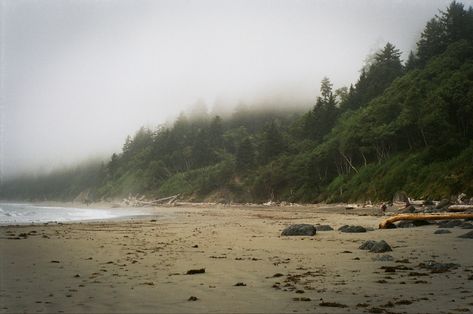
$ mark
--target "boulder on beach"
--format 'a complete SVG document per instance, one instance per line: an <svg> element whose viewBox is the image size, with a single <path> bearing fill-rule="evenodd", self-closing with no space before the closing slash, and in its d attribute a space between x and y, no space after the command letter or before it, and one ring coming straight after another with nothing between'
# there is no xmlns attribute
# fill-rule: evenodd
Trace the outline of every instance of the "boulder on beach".
<svg viewBox="0 0 473 314"><path fill-rule="evenodd" d="M281 234L283 236L314 236L316 233L316 227L312 225L308 224L296 224L289 226L284 229Z"/></svg>
<svg viewBox="0 0 473 314"><path fill-rule="evenodd" d="M364 242L360 245L359 249L366 250L370 250L376 243L376 241L372 240L368 240Z"/></svg>
<svg viewBox="0 0 473 314"><path fill-rule="evenodd" d="M317 225L315 226L317 231L330 231L335 230L329 225Z"/></svg>
<svg viewBox="0 0 473 314"><path fill-rule="evenodd" d="M359 248L359 249L368 250L373 253L383 253L385 252L392 251L392 249L388 243L383 240L378 241L368 240L363 243Z"/></svg>
<svg viewBox="0 0 473 314"><path fill-rule="evenodd" d="M363 226L349 225L344 225L338 229L338 231L346 233L362 233L367 231L366 228L362 227Z"/></svg>
<svg viewBox="0 0 473 314"><path fill-rule="evenodd" d="M383 240L379 241L370 249L370 252L377 253L382 253L390 251L392 251L392 249L388 243Z"/></svg>

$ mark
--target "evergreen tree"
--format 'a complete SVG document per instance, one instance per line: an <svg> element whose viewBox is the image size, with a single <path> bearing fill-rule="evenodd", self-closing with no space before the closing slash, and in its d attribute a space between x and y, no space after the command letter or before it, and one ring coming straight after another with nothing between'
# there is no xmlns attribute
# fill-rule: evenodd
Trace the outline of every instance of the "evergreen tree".
<svg viewBox="0 0 473 314"><path fill-rule="evenodd" d="M237 173L244 173L248 170L254 168L255 158L255 153L253 145L249 137L246 137L241 143L237 149L236 158L236 169Z"/></svg>
<svg viewBox="0 0 473 314"><path fill-rule="evenodd" d="M424 66L429 59L441 53L446 49L447 43L445 27L442 23L438 18L432 18L427 24L424 30L421 35L421 37L417 44L417 53L419 60L419 65Z"/></svg>
<svg viewBox="0 0 473 314"><path fill-rule="evenodd" d="M328 77L324 77L321 82L320 92L321 94L322 100L325 102L327 102L332 95L332 89L333 85L330 81Z"/></svg>
<svg viewBox="0 0 473 314"><path fill-rule="evenodd" d="M268 123L263 131L262 138L260 154L259 158L261 163L266 163L274 159L284 151L286 147L283 137L275 121L271 121L273 122Z"/></svg>
<svg viewBox="0 0 473 314"><path fill-rule="evenodd" d="M327 77L325 77L321 82L320 93L321 91L321 97L317 97L316 103L313 109L309 113L305 115L304 120L303 127L305 131L304 133L316 142L320 142L326 134L328 134L332 128L338 116L338 109L336 106L336 99L332 91L332 87L333 85Z"/></svg>
<svg viewBox="0 0 473 314"><path fill-rule="evenodd" d="M209 141L210 145L214 148L219 148L223 147L223 129L222 120L219 116L215 116L212 120L210 124L208 133L209 137Z"/></svg>
<svg viewBox="0 0 473 314"><path fill-rule="evenodd" d="M416 68L417 64L417 60L415 54L414 55L413 51L410 51L408 58L405 64L404 68L406 72L410 71Z"/></svg>
<svg viewBox="0 0 473 314"><path fill-rule="evenodd" d="M370 59L370 63L363 68L360 76L353 90L350 90L346 101L341 104L342 111L351 110L355 110L365 105L374 98L382 94L384 91L395 79L403 74L403 67L400 59L401 53L394 45L388 42L383 49L378 52Z"/></svg>
<svg viewBox="0 0 473 314"><path fill-rule="evenodd" d="M436 16L429 21L421 35L421 37L417 44L418 51L417 52L420 66L424 66L431 58L444 52L448 46L450 44L459 40L467 40L471 42L473 41L473 12L471 7L466 11L463 4L455 1L452 1L445 11L441 11L440 15Z"/></svg>

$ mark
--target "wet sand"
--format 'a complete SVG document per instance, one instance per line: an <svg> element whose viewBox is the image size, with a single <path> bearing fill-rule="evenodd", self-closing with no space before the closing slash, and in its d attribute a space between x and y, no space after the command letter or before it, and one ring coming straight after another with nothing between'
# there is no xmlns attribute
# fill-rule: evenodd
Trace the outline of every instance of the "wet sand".
<svg viewBox="0 0 473 314"><path fill-rule="evenodd" d="M84 223L0 227L0 312L133 313L286 313L303 312L336 313L348 312L393 313L440 313L473 311L473 240L456 238L470 230L453 228L449 234L432 234L439 229L435 225L412 228L377 230L381 218L375 210L349 210L312 207L215 207L159 208L155 212L168 215L127 220ZM329 224L336 230L319 232L313 237L280 237L283 228L294 223ZM373 253L357 248L366 240L386 240L394 251L385 253ZM458 267L442 273L432 273L418 265L429 260L445 263L458 263ZM345 224L371 227L375 230L364 233L341 233L335 229ZM205 273L187 275L187 270L203 269ZM392 257L392 261L373 260L387 254Z"/></svg>

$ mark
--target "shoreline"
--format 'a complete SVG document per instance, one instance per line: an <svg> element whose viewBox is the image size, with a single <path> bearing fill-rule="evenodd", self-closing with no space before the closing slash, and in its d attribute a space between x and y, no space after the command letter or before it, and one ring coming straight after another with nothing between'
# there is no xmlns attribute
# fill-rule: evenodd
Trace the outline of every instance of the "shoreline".
<svg viewBox="0 0 473 314"><path fill-rule="evenodd" d="M336 203L332 204L298 204L276 205L252 204L231 204L209 203L183 202L179 202L172 205L142 206L136 207L119 204L115 202L101 202L86 204L79 202L68 202L52 201L32 202L10 201L0 201L0 204L24 205L42 207L54 208L81 209L119 211L127 210L131 213L119 217L64 220L66 221L55 220L39 222L26 222L0 223L0 226L21 226L49 224L93 223L107 222L111 223L115 222L134 221L144 220L156 218L160 219L165 216L170 217L175 217L177 212L188 211L197 211L202 209L209 210L233 210L244 209L266 211L272 211L276 209L305 212L310 211L333 213L339 213L348 215L377 216L383 216L383 213L376 206L363 207L358 204L357 207L347 209L347 204ZM133 214L133 211L141 214Z"/></svg>
<svg viewBox="0 0 473 314"><path fill-rule="evenodd" d="M0 289L0 313L21 312L158 313L274 313L317 312L328 313L389 312L426 313L460 311L473 306L473 290L469 279L473 274L473 261L471 257L472 240L457 238L468 230L453 228L450 234L435 235L438 226L432 225L415 228L380 230L376 228L381 218L358 210L344 211L340 209L297 207L276 207L256 208L243 206L231 208L169 207L176 213L173 217L87 223L69 223L60 225L8 226L0 227L4 236L0 240L2 251L1 268L3 272ZM327 224L333 227L334 231L318 231L315 236L291 237L281 236L281 230L294 223ZM358 248L366 240L385 240L392 248L392 252L372 253ZM452 263L460 265L443 273L433 273L419 266L431 260L441 263ZM341 225L362 225L372 231L361 233L344 233L337 230ZM187 275L188 270L205 269L203 274ZM25 233L25 238L12 240L6 238Z"/></svg>

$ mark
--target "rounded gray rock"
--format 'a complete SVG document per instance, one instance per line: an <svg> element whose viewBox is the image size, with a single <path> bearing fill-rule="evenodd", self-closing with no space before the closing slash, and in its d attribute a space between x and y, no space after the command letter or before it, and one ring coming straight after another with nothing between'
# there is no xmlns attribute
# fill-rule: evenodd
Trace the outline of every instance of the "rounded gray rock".
<svg viewBox="0 0 473 314"><path fill-rule="evenodd" d="M308 224L296 224L289 226L284 229L281 234L283 236L314 236L316 233L316 227L312 225Z"/></svg>
<svg viewBox="0 0 473 314"><path fill-rule="evenodd" d="M348 233L362 233L367 231L364 227L360 226L349 225L345 225L337 229L341 232Z"/></svg>
<svg viewBox="0 0 473 314"><path fill-rule="evenodd" d="M388 243L383 240L376 242L376 243L370 250L370 252L375 253L382 253L390 251L392 251L392 249Z"/></svg>
<svg viewBox="0 0 473 314"><path fill-rule="evenodd" d="M359 249L366 250L371 250L372 248L377 242L373 240L368 240L364 242L363 242L359 248Z"/></svg>

